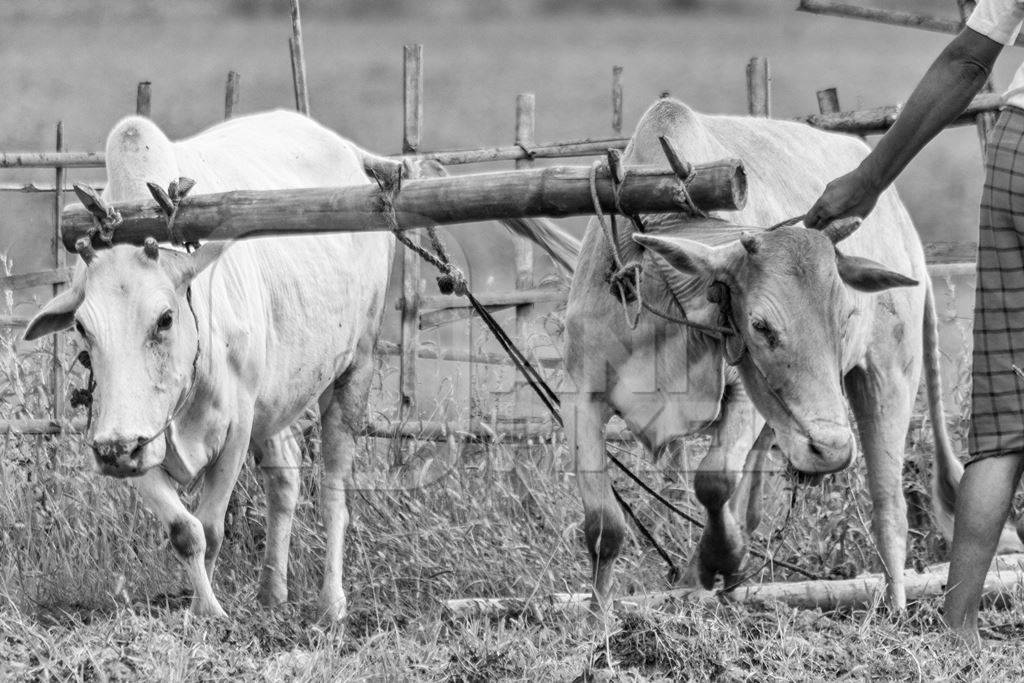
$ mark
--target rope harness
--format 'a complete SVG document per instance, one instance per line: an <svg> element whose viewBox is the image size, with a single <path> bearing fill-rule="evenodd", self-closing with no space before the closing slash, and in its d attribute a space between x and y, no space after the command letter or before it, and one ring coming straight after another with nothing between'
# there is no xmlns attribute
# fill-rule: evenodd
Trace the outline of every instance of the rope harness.
<svg viewBox="0 0 1024 683"><path fill-rule="evenodd" d="M564 428L559 397L485 307L473 295L464 274L453 262L434 225L426 228L433 253L405 235L398 222L395 203L401 184L401 173L390 175L374 172L380 191L381 211L395 239L439 270L437 284L441 293L467 297L473 309L480 317L548 410L554 422ZM738 334L730 316L725 316L729 326L711 326L688 319L681 303L665 284L681 314L677 316L654 308L642 296L643 268L641 259L625 263L619 250L616 214L628 216L636 229L642 232L645 225L639 215L624 213L620 201L620 189L624 177L619 150L609 150L607 165L616 209L606 222L597 187L597 174L606 162L597 161L590 167L589 182L595 215L609 244L615 268L610 281L623 305L625 320L631 329L636 329L643 309L668 321L687 326L724 341L726 337ZM668 580L674 584L682 575L682 571L612 483L612 494L625 513L669 567ZM703 529L705 524L679 508L646 483L618 458L606 449L606 456L619 470L674 514ZM720 590L727 593L769 565L778 565L813 579L822 578L794 564L775 559L769 545L766 551L748 550L750 554L763 560L760 567ZM706 213L695 204L686 187L694 175L691 166L681 192L688 209L698 216L707 217ZM782 528L787 524L796 500L795 487ZM801 215L773 226L769 230L800 222ZM638 305L633 315L628 309L627 302L634 298ZM625 454L629 452L613 444L606 444Z"/></svg>

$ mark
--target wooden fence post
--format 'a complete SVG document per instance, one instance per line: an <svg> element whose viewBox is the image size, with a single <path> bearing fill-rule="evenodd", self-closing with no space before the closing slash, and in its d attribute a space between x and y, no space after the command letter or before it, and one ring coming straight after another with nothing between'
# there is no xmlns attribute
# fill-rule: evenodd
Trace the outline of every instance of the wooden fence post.
<svg viewBox="0 0 1024 683"><path fill-rule="evenodd" d="M136 107L136 114L141 116L150 117L151 113L151 81L138 82L137 90Z"/></svg>
<svg viewBox="0 0 1024 683"><path fill-rule="evenodd" d="M407 247L402 253L402 284L400 358L400 418L404 420L415 413L416 362L419 345L419 311L421 268L420 257ZM404 155L417 152L421 142L423 104L422 100L423 80L422 45L404 45L403 78L403 137L402 148ZM411 239L420 241L417 232Z"/></svg>
<svg viewBox="0 0 1024 683"><path fill-rule="evenodd" d="M225 101L224 116L225 120L232 118L235 106L239 103L239 87L240 75L235 70L229 70L227 77L225 92Z"/></svg>
<svg viewBox="0 0 1024 683"><path fill-rule="evenodd" d="M299 0L291 0L292 35L289 42L292 63L293 81L297 110L306 115L310 115L310 109L306 75L306 66L303 46Z"/></svg>
<svg viewBox="0 0 1024 683"><path fill-rule="evenodd" d="M64 205L63 190L66 172L62 166L55 166L53 243L54 267L59 270L67 267L67 253L64 247L62 237L62 213ZM51 377L53 418L57 423L63 419L65 406L64 373L62 364L64 353L64 339L62 334L53 334L52 368ZM56 143L55 148L58 153L65 151L63 121L58 121L56 127ZM51 293L56 296L62 288L60 284L53 284Z"/></svg>
<svg viewBox="0 0 1024 683"><path fill-rule="evenodd" d="M623 119L623 94L622 77L623 67L619 65L614 65L612 72L612 89L611 93L612 101L612 129L617 134L621 134Z"/></svg>
<svg viewBox="0 0 1024 683"><path fill-rule="evenodd" d="M771 116L771 77L768 59L764 57L754 57L749 60L746 70L748 103L748 113L752 116L767 118Z"/></svg>
<svg viewBox="0 0 1024 683"><path fill-rule="evenodd" d="M535 95L531 93L520 93L516 99L515 126L515 144L528 151L534 143L535 133ZM514 237L515 249L516 290L532 289L534 282L533 272L534 262L533 245L528 239L521 237ZM514 373L513 378L513 418L528 418L530 414L530 389L523 379ZM526 344L529 334L529 324L535 308L531 305L519 305L515 307L516 313L516 338L526 354ZM514 162L516 169L530 168L533 164L533 159L519 159Z"/></svg>

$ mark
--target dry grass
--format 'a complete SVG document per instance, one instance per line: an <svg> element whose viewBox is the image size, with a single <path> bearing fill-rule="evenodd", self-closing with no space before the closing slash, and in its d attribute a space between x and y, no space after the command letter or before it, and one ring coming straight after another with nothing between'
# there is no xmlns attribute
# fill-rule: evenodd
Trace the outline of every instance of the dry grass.
<svg viewBox="0 0 1024 683"><path fill-rule="evenodd" d="M931 600L896 618L876 609L828 614L793 610L783 605L757 610L708 599L678 602L657 610L628 611L605 623L590 623L582 614L544 610L544 595L587 590L587 566L581 543L579 502L561 447L542 444L518 453L508 444L464 445L452 451L445 445L413 443L396 467L394 448L383 440L364 440L352 500L354 516L345 553L350 615L343 625L327 629L316 621L313 600L319 586L323 541L317 508L321 465L314 452L304 463L303 489L292 546L291 603L276 613L258 607L253 598L264 533L262 491L252 468L245 471L228 514L225 546L214 583L231 620L197 620L188 613L184 579L162 532L123 483L98 477L78 437L7 441L0 474L0 677L21 680L227 680L314 680L374 677L433 680L566 680L585 674L592 680L705 680L861 678L999 678L1023 663L1015 651L992 647L978 658L951 657ZM836 578L879 568L865 524L871 513L860 468L800 491L789 525L779 529L788 494L782 490L754 543L805 569ZM639 536L631 536L618 567L618 593L626 595L667 588L664 564ZM624 493L676 561L686 563L698 531L678 522L626 481L619 482ZM528 607L488 618L451 616L442 604L450 598L511 596L526 597ZM5 355L4 387L38 385L45 348L29 356ZM913 533L911 564L922 565L942 559L945 550L928 526ZM688 483L675 483L637 457L631 461L647 478L684 505L694 506ZM1002 639L1024 634L1024 627L1013 612L986 612L988 635ZM44 411L42 391L24 393L32 411ZM907 489L925 491L920 473L908 468ZM757 580L787 580L796 576L766 569ZM931 449L924 444L912 451L915 462ZM704 444L694 439L691 454L700 455Z"/></svg>

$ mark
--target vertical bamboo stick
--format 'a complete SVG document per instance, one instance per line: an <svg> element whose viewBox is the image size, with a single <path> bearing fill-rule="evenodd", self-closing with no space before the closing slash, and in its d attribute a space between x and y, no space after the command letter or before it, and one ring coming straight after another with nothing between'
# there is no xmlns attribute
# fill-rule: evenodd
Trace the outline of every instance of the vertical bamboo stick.
<svg viewBox="0 0 1024 683"><path fill-rule="evenodd" d="M403 104L405 114L403 132L403 153L416 153L421 143L421 130L423 111L422 93L423 89L423 46L419 44L404 45L404 95Z"/></svg>
<svg viewBox="0 0 1024 683"><path fill-rule="evenodd" d="M820 90L816 93L820 114L837 113L841 111L837 91L835 87Z"/></svg>
<svg viewBox="0 0 1024 683"><path fill-rule="evenodd" d="M288 39L289 54L292 77L293 85L293 92L296 111L301 111L302 107L300 97L298 86L299 77L297 73L297 68L295 56L295 42L291 35Z"/></svg>
<svg viewBox="0 0 1024 683"><path fill-rule="evenodd" d="M411 250L404 249L402 263L402 277L403 287L401 325L400 388L400 412L403 418L412 414L415 409L416 363L419 339L420 257ZM405 154L415 153L420 144L422 127L422 94L423 86L422 45L404 45L403 78L403 138L402 149ZM418 232L412 239L419 240Z"/></svg>
<svg viewBox="0 0 1024 683"><path fill-rule="evenodd" d="M151 113L151 81L138 82L137 90L136 107L136 114L141 116L150 117Z"/></svg>
<svg viewBox="0 0 1024 683"><path fill-rule="evenodd" d="M302 35L300 9L300 0L291 0L292 35L290 45L293 63L293 75L297 107L298 111L306 115L310 115L310 109L306 75L306 67Z"/></svg>
<svg viewBox="0 0 1024 683"><path fill-rule="evenodd" d="M54 226L52 247L55 268L62 269L67 266L66 251L63 246L62 233L62 213L64 205L64 189L66 170L59 165L55 169L54 216ZM58 422L63 418L65 404L64 377L62 362L64 354L64 340L62 334L54 334L53 341L51 380L53 403L53 419ZM56 143L55 148L58 153L65 151L63 121L58 121L56 127ZM53 295L58 294L61 289L59 283L52 286Z"/></svg>
<svg viewBox="0 0 1024 683"><path fill-rule="evenodd" d="M615 134L621 134L623 118L623 94L622 77L623 67L619 65L614 65L612 72L612 128Z"/></svg>
<svg viewBox="0 0 1024 683"><path fill-rule="evenodd" d="M752 116L767 118L771 116L771 77L768 59L764 57L754 57L749 60L746 70L748 103L748 113Z"/></svg>
<svg viewBox="0 0 1024 683"><path fill-rule="evenodd" d="M235 70L229 70L226 83L225 92L225 99L224 118L228 119L232 118L234 110L238 103L239 99L239 87L240 75Z"/></svg>
<svg viewBox="0 0 1024 683"><path fill-rule="evenodd" d="M516 100L515 127L515 144L528 151L533 146L535 137L535 95L531 93L520 93ZM515 249L516 289L528 289L533 287L534 280L533 273L534 253L532 244L527 238L518 237L514 239ZM531 401L528 387L519 376L513 375L513 417L528 417ZM518 305L516 309L516 336L520 345L525 349L529 331L529 323L534 311L532 305ZM533 165L532 159L515 160L515 169L527 168Z"/></svg>

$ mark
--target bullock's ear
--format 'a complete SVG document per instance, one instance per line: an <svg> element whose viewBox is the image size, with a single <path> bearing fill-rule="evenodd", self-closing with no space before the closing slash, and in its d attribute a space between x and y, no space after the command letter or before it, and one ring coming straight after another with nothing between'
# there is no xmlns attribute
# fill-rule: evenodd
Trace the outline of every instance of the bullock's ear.
<svg viewBox="0 0 1024 683"><path fill-rule="evenodd" d="M716 249L695 241L683 238L673 237L663 237L638 233L633 235L634 241L662 256L672 266L682 272L703 278L712 278L717 275L722 261Z"/></svg>
<svg viewBox="0 0 1024 683"><path fill-rule="evenodd" d="M24 334L24 340L29 341L72 327L74 321L74 314L84 298L84 290L80 287L72 287L54 298L44 306L42 310L31 320Z"/></svg>
<svg viewBox="0 0 1024 683"><path fill-rule="evenodd" d="M218 259L231 243L230 241L207 242L191 254L174 251L161 251L159 262L174 284L179 289L188 285L200 273Z"/></svg>
<svg viewBox="0 0 1024 683"><path fill-rule="evenodd" d="M914 286L919 285L918 281L888 269L875 261L862 257L845 255L837 250L836 255L837 268L841 279L854 289L865 292L877 292L896 287Z"/></svg>

